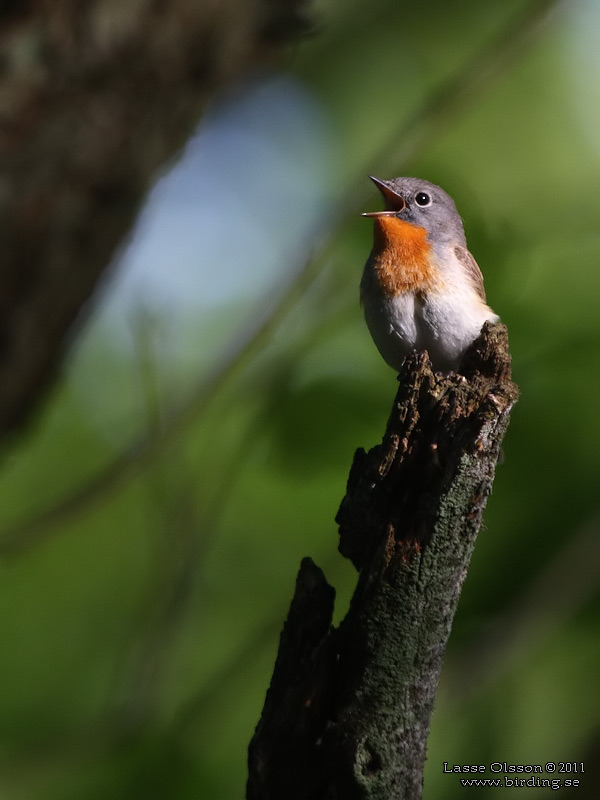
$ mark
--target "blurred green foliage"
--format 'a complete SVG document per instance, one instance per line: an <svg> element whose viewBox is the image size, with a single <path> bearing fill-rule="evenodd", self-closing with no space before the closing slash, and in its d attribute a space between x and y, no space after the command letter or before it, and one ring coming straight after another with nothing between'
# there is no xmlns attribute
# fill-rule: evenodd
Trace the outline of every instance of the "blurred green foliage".
<svg viewBox="0 0 600 800"><path fill-rule="evenodd" d="M597 797L599 730L598 470L600 370L600 59L589 30L600 29L598 2L396 2L321 3L317 33L294 52L290 69L319 99L334 128L338 158L323 178L334 198L326 245L297 280L289 263L290 295L270 327L242 344L242 355L233 362L221 351L223 332L237 333L240 307L216 308L181 345L185 374L175 384L152 353L157 330L144 331L145 355L126 356L99 342L92 363L80 364L76 350L40 418L4 452L0 485L2 518L0 602L0 798L11 800L154 798L227 800L243 796L247 744L258 719L299 561L310 553L339 591L337 617L342 617L356 577L338 553L334 520L354 450L381 439L396 380L377 354L361 318L356 289L370 245L370 226L349 212L376 208L380 202L365 175L419 175L441 184L454 196L465 221L469 243L485 274L489 302L510 327L515 379L522 388L453 631L433 722L424 797L492 797L494 789L468 790L442 771L442 763L585 761L579 789L560 791L561 798ZM76 370L96 380L93 407L71 378ZM519 789L519 796L549 797L549 789ZM319 247L306 241L306 260Z"/></svg>

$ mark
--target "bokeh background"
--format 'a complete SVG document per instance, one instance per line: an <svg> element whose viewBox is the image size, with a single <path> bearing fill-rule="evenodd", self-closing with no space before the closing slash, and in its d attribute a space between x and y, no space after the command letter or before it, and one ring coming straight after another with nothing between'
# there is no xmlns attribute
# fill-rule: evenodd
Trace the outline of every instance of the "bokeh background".
<svg viewBox="0 0 600 800"><path fill-rule="evenodd" d="M600 444L600 4L598 0L425 3L320 0L311 37L291 48L286 63L256 73L217 96L178 161L158 177L136 224L66 357L59 382L33 423L4 449L0 477L0 796L3 800L156 798L229 800L243 797L248 742L258 720L300 559L310 554L337 588L337 620L343 616L357 576L337 552L336 513L355 448L379 442L396 388L394 374L379 358L363 324L357 285L370 247L371 225L358 212L380 208L380 198L366 176L418 175L440 184L452 194L464 219L469 244L484 272L489 301L509 327L516 379L521 390L453 630L433 720L424 797L491 797L497 789L463 789L441 764L584 762L580 788L560 791L561 798L596 798L600 769L598 463ZM550 790L520 788L518 796L550 797Z"/></svg>

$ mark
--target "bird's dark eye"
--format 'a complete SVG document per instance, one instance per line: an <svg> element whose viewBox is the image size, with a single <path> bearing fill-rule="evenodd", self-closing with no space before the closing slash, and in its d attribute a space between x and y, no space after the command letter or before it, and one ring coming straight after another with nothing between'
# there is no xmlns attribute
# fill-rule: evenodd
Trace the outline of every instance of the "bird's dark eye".
<svg viewBox="0 0 600 800"><path fill-rule="evenodd" d="M415 201L417 205L421 207L425 207L431 204L431 199L430 195L424 192L418 192L415 197Z"/></svg>

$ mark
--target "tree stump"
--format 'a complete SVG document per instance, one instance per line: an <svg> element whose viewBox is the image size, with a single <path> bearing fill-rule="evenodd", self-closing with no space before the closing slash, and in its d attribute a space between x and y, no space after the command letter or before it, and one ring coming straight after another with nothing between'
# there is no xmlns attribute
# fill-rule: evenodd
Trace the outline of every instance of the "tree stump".
<svg viewBox="0 0 600 800"><path fill-rule="evenodd" d="M511 379L507 332L504 324L488 324L466 354L459 374L434 375L426 353L409 355L398 378L400 384L382 443L367 452L358 449L350 472L346 494L338 513L341 551L360 572L348 614L337 629L332 626L334 592L318 567L308 558L302 562L263 712L250 746L247 800L415 800L421 797L427 740L433 704L452 622L494 476L501 444L518 391Z"/></svg>

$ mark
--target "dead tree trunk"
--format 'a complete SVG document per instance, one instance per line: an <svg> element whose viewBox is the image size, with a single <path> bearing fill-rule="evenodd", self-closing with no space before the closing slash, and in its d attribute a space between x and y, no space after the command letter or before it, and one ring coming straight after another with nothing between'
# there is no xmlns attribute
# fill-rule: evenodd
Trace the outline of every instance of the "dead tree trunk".
<svg viewBox="0 0 600 800"><path fill-rule="evenodd" d="M318 567L308 558L302 563L263 712L249 749L248 800L354 800L415 800L421 797L426 747L434 698L454 614L492 483L501 443L518 390L511 381L507 329L498 323L485 328L464 359L460 375L434 376L426 354L408 358L399 377L400 385L382 443L367 452L358 450L349 476L347 492L338 513L341 552L352 561L361 574L349 610L339 629L331 627L334 593Z"/></svg>

